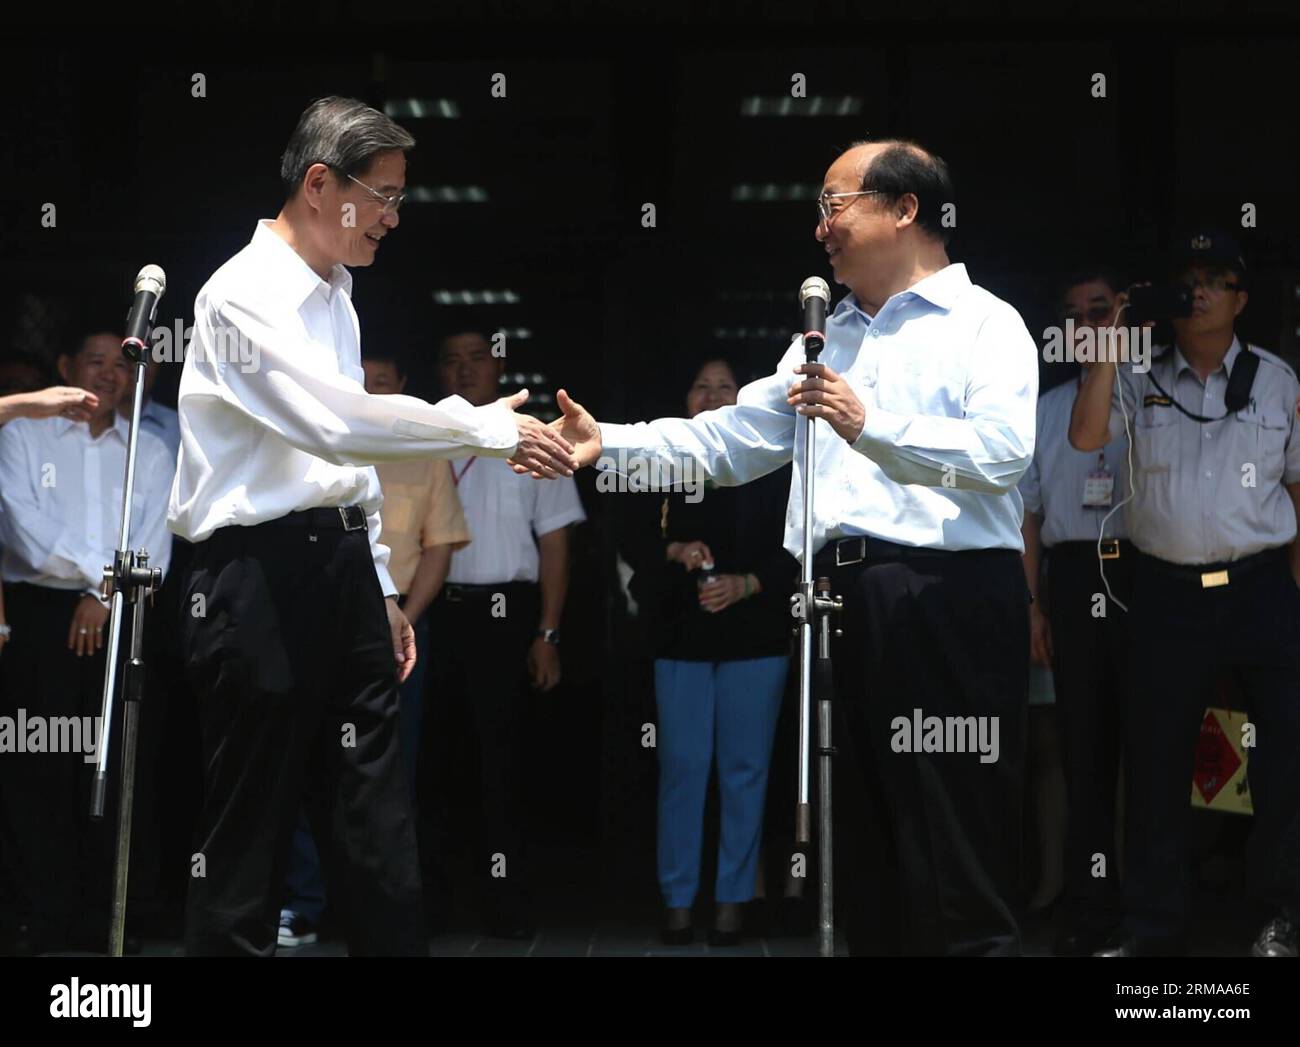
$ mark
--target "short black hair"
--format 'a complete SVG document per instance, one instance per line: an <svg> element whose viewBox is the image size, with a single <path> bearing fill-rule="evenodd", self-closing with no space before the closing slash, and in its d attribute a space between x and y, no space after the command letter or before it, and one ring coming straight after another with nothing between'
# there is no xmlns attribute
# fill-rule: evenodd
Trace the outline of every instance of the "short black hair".
<svg viewBox="0 0 1300 1047"><path fill-rule="evenodd" d="M919 202L915 223L930 236L946 246L951 239L951 228L943 225L943 207L954 202L955 192L949 168L945 161L916 142L906 139L864 140L852 143L851 148L867 145L885 145L885 149L873 158L863 175L861 190L874 190L889 204L895 203L908 193L915 195Z"/></svg>
<svg viewBox="0 0 1300 1047"><path fill-rule="evenodd" d="M356 99L331 96L313 101L302 114L282 155L280 176L288 199L292 199L298 192L307 171L313 164L323 163L331 169L340 183L366 170L377 154L394 150L407 151L415 146L415 138L386 115Z"/></svg>
<svg viewBox="0 0 1300 1047"><path fill-rule="evenodd" d="M95 337L108 336L118 340L122 337L121 333L116 333L113 327L109 326L93 327L85 328L83 333L73 340L68 347L60 351L59 355L74 359L82 353L86 348L90 339Z"/></svg>
<svg viewBox="0 0 1300 1047"><path fill-rule="evenodd" d="M475 335L481 337L491 348L495 336L500 333L500 329L491 325L480 319L475 319L458 324L446 325L437 339L436 348L436 357L440 359L447 343L450 339L465 335Z"/></svg>
<svg viewBox="0 0 1300 1047"><path fill-rule="evenodd" d="M362 351L362 362L392 363L400 380L406 379L408 373L407 364L404 353L396 350L374 349L367 348Z"/></svg>
<svg viewBox="0 0 1300 1047"><path fill-rule="evenodd" d="M1095 282L1104 283L1115 295L1123 292L1127 287L1116 268L1104 262L1092 262L1079 265L1067 273L1058 284L1055 300L1058 304L1063 301L1067 292L1073 287L1084 283Z"/></svg>

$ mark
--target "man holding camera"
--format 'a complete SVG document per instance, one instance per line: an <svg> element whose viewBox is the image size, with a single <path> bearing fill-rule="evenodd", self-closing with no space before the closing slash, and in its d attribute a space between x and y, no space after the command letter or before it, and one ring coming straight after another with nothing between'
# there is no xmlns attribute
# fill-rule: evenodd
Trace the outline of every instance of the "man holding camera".
<svg viewBox="0 0 1300 1047"><path fill-rule="evenodd" d="M1134 494L1125 518L1138 553L1130 618L1133 653L1125 730L1126 818L1125 925L1122 933L1096 956L1160 955L1185 951L1185 919L1189 887L1189 785L1202 718L1218 674L1229 669L1241 682L1255 735L1248 762L1256 819L1249 857L1252 889L1277 913L1253 945L1255 956L1295 956L1300 915L1300 852L1296 818L1300 768L1300 558L1295 538L1300 482L1300 380L1284 361L1237 338L1233 324L1247 303L1245 266L1236 242L1218 231L1199 231L1181 242L1172 272L1187 298L1171 319L1176 341L1144 374L1103 364L1088 369L1074 404L1069 436L1077 450L1094 451L1124 433L1131 418Z"/></svg>

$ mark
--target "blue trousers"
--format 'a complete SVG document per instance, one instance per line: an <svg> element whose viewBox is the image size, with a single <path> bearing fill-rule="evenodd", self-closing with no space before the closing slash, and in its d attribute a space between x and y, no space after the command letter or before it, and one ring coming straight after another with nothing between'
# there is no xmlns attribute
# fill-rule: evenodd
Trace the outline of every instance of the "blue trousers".
<svg viewBox="0 0 1300 1047"><path fill-rule="evenodd" d="M286 877L286 899L281 910L303 916L311 923L318 924L326 903L325 884L319 855L305 813L300 811L294 834ZM414 799L423 703L423 689L429 654L429 629L427 613L414 626L417 655L416 667L399 690L399 731L404 767L411 795Z"/></svg>
<svg viewBox="0 0 1300 1047"><path fill-rule="evenodd" d="M665 904L673 908L691 907L697 894L702 849L703 817L711 766L716 755L720 795L721 821L715 901L736 903L752 900L754 894L769 765L789 661L787 655L736 661L706 662L659 659L655 661L655 685L659 721L656 742L660 770L658 813L658 873Z"/></svg>

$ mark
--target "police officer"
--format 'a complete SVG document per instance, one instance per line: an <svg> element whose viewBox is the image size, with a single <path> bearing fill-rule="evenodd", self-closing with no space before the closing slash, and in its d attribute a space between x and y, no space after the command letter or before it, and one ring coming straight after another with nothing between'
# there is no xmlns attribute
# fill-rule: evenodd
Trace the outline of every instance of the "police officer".
<svg viewBox="0 0 1300 1047"><path fill-rule="evenodd" d="M1070 446L1067 429L1082 374L1043 393L1038 402L1034 458L1020 485L1025 511L1023 526L1026 574L1035 599L1031 607L1031 662L1053 670L1068 811L1064 855L1064 879L1055 949L1058 955L1086 955L1103 944L1119 924L1120 904L1114 851L1116 791L1121 743L1121 692L1126 670L1128 620L1122 606L1128 604L1134 557L1127 535L1121 502L1127 489L1127 439L1122 432L1099 450L1084 452ZM1066 279L1058 305L1065 333L1072 343L1089 334L1095 344L1098 330L1113 323L1122 286L1112 270L1100 266L1078 271ZM1039 592L1039 566L1046 561L1045 589Z"/></svg>
<svg viewBox="0 0 1300 1047"><path fill-rule="evenodd" d="M1126 517L1138 553L1130 620L1132 684L1125 724L1126 823L1125 918L1123 933L1096 955L1158 955L1185 951L1184 927L1189 887L1188 849L1189 785L1201 720L1219 672L1231 669L1242 683L1256 744L1249 751L1249 774L1256 816L1249 857L1252 888L1278 912L1253 946L1256 955L1295 955L1300 889L1295 818L1300 776L1300 569L1296 546L1296 499L1300 497L1300 381L1281 359L1240 340L1233 325L1247 303L1246 270L1238 245L1224 233L1200 230L1182 241L1173 273L1191 297L1191 315L1173 319L1175 344L1140 374L1130 366L1105 364L1089 369L1076 398L1069 435L1076 449L1094 451L1122 433L1130 419L1136 492Z"/></svg>

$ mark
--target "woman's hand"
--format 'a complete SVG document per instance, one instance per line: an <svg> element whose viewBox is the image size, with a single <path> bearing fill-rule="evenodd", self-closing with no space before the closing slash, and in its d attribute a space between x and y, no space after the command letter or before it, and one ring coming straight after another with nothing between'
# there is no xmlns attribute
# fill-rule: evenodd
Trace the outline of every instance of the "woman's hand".
<svg viewBox="0 0 1300 1047"><path fill-rule="evenodd" d="M713 556L707 545L701 541L673 542L666 547L666 557L668 561L681 563L688 571L696 570L704 564L714 562Z"/></svg>
<svg viewBox="0 0 1300 1047"><path fill-rule="evenodd" d="M709 582L701 586L699 592L699 600L701 608L711 613L716 613L739 602L757 591L757 587L751 578L748 588L745 576L730 574L719 574Z"/></svg>

